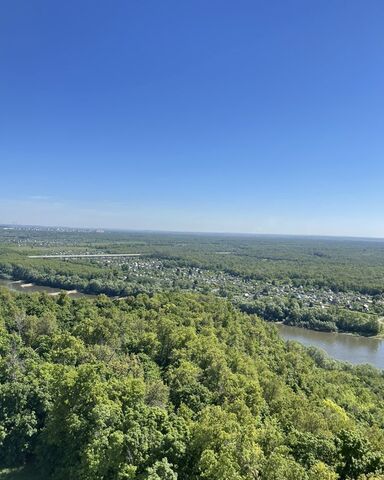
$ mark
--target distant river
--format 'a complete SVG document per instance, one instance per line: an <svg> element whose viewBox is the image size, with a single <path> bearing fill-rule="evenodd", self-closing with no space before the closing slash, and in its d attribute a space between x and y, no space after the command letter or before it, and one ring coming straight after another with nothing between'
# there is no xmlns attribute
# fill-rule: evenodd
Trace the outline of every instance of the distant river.
<svg viewBox="0 0 384 480"><path fill-rule="evenodd" d="M23 283L29 285L29 282L19 281L14 281L10 280L0 279L0 287L5 287L13 291L23 293L44 292L53 295L57 295L59 292L66 291L65 289L61 289L44 286L41 286L33 284L30 286L22 287ZM74 293L68 291L71 298L78 298L86 296L91 296L89 295L78 292Z"/></svg>
<svg viewBox="0 0 384 480"><path fill-rule="evenodd" d="M282 337L287 340L294 340L299 342L306 346L314 346L322 349L328 353L328 355L338 360L349 362L355 364L361 364L368 363L380 369L384 369L384 341L373 338L336 333L324 332L319 332L298 327L276 324L277 327Z"/></svg>

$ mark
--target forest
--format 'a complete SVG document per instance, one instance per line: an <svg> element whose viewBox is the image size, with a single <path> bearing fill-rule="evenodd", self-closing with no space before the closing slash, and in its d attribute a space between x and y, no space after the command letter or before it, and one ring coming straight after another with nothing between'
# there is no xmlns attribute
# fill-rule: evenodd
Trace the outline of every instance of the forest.
<svg viewBox="0 0 384 480"><path fill-rule="evenodd" d="M0 228L0 277L68 290L74 289L89 295L105 294L112 297L120 297L169 291L186 291L217 295L230 301L245 312L255 313L266 320L326 331L340 331L369 336L381 335L384 315L384 241L371 239L313 238L302 237L152 233L107 231L102 233L93 231L59 231L44 229ZM60 258L30 258L30 255L79 254L123 254L140 253L140 257L58 259Z"/></svg>
<svg viewBox="0 0 384 480"><path fill-rule="evenodd" d="M0 0L0 480L384 480L384 0L189 0Z"/></svg>
<svg viewBox="0 0 384 480"><path fill-rule="evenodd" d="M93 298L72 299L63 293L54 297L44 293L19 294L0 288L0 466L6 479L28 471L28 478L42 480L201 480L352 480L381 479L384 472L384 374L368 366L353 366L334 361L315 348L306 349L295 342L283 342L273 325L251 314L242 313L229 301L213 295L185 292L141 294L118 300L103 295Z"/></svg>

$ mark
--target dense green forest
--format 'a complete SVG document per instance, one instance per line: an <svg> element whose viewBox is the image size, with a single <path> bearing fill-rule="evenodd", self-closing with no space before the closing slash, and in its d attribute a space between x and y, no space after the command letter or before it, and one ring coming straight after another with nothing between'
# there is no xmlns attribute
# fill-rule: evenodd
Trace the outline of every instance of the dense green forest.
<svg viewBox="0 0 384 480"><path fill-rule="evenodd" d="M180 480L295 480L378 479L384 470L384 375L369 366L354 367L331 360L315 348L307 350L296 343L282 341L274 327L253 315L241 313L228 301L212 296L189 293L142 294L119 300L103 296L73 300L63 294L55 298L44 294L15 294L3 289L0 293L0 464L4 469L27 466L42 480L111 480L115 479Z"/></svg>
<svg viewBox="0 0 384 480"><path fill-rule="evenodd" d="M381 330L381 325L377 315L367 314L353 311L332 306L327 309L315 308L308 308L304 307L294 299L285 297L277 299L260 299L252 303L244 303L239 305L240 309L248 313L256 314L268 321L277 322L281 322L287 325L297 326L314 330L334 332L350 332L370 336L377 335Z"/></svg>
<svg viewBox="0 0 384 480"><path fill-rule="evenodd" d="M91 295L105 294L110 296L123 297L143 293L151 295L162 291L187 291L213 294L228 299L246 312L256 313L266 320L319 330L349 332L362 335L377 335L381 333L384 315L384 241L377 240L252 236L171 234L123 232L60 231L15 228L11 229L0 229L0 276L60 289L75 290ZM140 253L142 257L110 258L96 257L69 259L47 258L30 258L30 255L65 254L90 254Z"/></svg>
<svg viewBox="0 0 384 480"><path fill-rule="evenodd" d="M103 252L114 253L140 253L170 260L179 266L184 265L223 271L251 279L277 281L290 281L299 285L313 285L330 288L335 291L353 290L361 293L380 294L384 292L384 240L358 239L295 237L256 235L227 235L120 232L107 231L102 233L76 231L75 232L15 229L9 230L0 229L0 252L2 263L19 264L31 269L44 270L51 273L55 271L68 275L72 269L74 275L80 275L84 268L75 268L80 262L70 262L70 266L64 266L56 260L46 260L43 265L39 261L25 258L27 254ZM81 267L88 266L85 278L103 274L99 264L86 262Z"/></svg>

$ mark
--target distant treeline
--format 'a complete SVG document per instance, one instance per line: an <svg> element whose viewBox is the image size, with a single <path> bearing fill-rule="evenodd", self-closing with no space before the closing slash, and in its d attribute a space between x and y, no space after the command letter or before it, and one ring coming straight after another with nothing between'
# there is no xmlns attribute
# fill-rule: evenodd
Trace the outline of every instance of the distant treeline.
<svg viewBox="0 0 384 480"><path fill-rule="evenodd" d="M184 256L176 258L170 255L164 257L170 264L188 266L225 272L231 275L240 277L248 280L290 283L295 286L327 288L336 293L351 291L371 295L379 295L384 293L384 266L377 267L365 266L365 272L355 265L343 265L315 262L299 262L271 259L260 259L251 257L231 255L223 256L224 261L218 261L217 256Z"/></svg>
<svg viewBox="0 0 384 480"><path fill-rule="evenodd" d="M84 267L80 275L77 273L72 274L62 270L56 271L50 268L35 268L27 266L0 263L0 273L4 278L21 279L27 282L33 282L40 285L67 290L75 289L88 294L98 295L103 293L109 296L122 296L132 294L139 293L139 290L134 290L128 287L126 282L117 279L111 278L108 273L89 271ZM140 289L140 291L145 291L145 289Z"/></svg>
<svg viewBox="0 0 384 480"><path fill-rule="evenodd" d="M294 300L282 297L272 299L262 298L252 302L235 303L242 311L256 314L268 321L279 322L289 325L293 325L320 331L335 331L350 332L370 336L380 333L381 325L377 315L358 312L332 307L324 309L313 307L304 307ZM94 266L83 265L81 272L71 273L71 266L76 264L62 262L57 265L61 269L57 271L48 266L39 268L7 263L0 263L0 275L6 278L22 279L27 282L33 282L37 284L60 289L74 289L92 295L105 294L109 296L124 297L130 295L136 295L140 293L153 293L157 290L150 279L142 278L138 281L124 281L115 278L108 269L99 269L95 271ZM184 285L180 282L173 282L171 288L175 290L186 289L192 289L192 284ZM169 264L179 265L176 260L168 260Z"/></svg>
<svg viewBox="0 0 384 480"><path fill-rule="evenodd" d="M313 286L330 289L336 292L353 291L371 295L379 295L384 293L384 241L374 240L309 238L297 237L171 234L128 232L106 232L100 235L94 232L8 231L0 231L0 257L3 262L34 267L39 263L29 261L26 257L26 253L55 253L62 252L83 253L87 251L116 253L137 252L161 258L170 265L189 266L226 272L249 280L290 282L294 285ZM73 272L83 277L81 269L76 269L75 263L69 264ZM59 263L49 262L49 264L60 270ZM94 278L98 268L93 265Z"/></svg>
<svg viewBox="0 0 384 480"><path fill-rule="evenodd" d="M309 307L302 307L296 300L286 299L261 299L253 302L243 303L239 305L241 310L250 314L256 314L268 321L275 322L281 322L285 324L302 327L314 330L336 332L336 331L356 333L363 335L371 336L379 334L381 330L381 325L377 315L364 313L338 308L331 306L327 308Z"/></svg>

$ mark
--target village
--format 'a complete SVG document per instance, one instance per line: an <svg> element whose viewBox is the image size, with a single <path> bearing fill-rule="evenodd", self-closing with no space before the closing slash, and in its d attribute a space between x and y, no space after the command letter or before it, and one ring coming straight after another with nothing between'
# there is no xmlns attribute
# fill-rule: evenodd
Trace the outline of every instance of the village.
<svg viewBox="0 0 384 480"><path fill-rule="evenodd" d="M151 257L133 258L102 258L89 260L101 264L106 268L113 269L118 278L129 284L140 284L150 290L158 291L165 288L198 291L204 293L210 293L229 298L236 304L261 298L277 299L286 298L295 299L304 307L312 307L324 309L334 306L360 312L384 314L384 294L373 296L352 291L342 292L336 292L329 289L302 285L296 286L291 283L280 283L273 281L250 280L221 271L199 268L191 266L178 266L176 261Z"/></svg>

